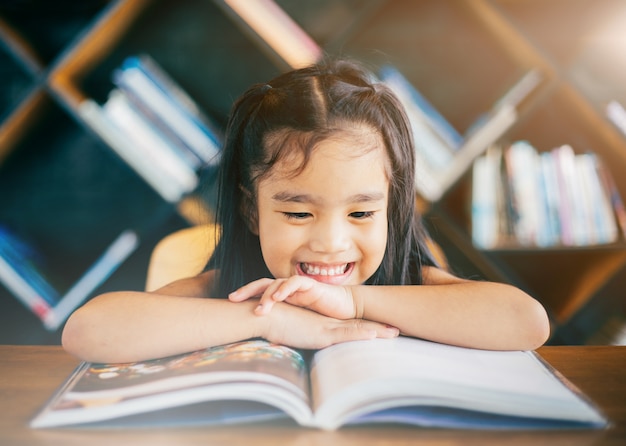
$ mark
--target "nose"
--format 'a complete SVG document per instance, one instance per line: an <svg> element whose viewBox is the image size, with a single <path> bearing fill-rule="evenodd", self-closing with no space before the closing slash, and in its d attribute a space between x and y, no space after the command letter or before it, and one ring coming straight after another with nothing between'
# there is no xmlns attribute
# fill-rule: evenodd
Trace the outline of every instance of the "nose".
<svg viewBox="0 0 626 446"><path fill-rule="evenodd" d="M339 218L326 218L320 220L314 224L311 232L310 243L310 247L312 251L320 253L335 253L345 251L349 249L351 242L350 231L350 227L349 223Z"/></svg>

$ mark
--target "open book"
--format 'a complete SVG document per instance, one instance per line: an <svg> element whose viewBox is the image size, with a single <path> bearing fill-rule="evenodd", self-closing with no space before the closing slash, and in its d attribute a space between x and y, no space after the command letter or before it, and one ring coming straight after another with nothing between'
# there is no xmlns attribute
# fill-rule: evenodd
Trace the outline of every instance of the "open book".
<svg viewBox="0 0 626 446"><path fill-rule="evenodd" d="M497 352L461 348L401 337L394 339L379 339L338 344L316 352L299 352L293 349L259 340L241 342L172 357L128 364L81 364L31 423L34 428L95 423L122 426L210 423L218 424L256 421L288 416L301 425L331 430L347 424L382 422L444 427L512 429L527 428L604 427L607 421L583 395L532 352Z"/></svg>

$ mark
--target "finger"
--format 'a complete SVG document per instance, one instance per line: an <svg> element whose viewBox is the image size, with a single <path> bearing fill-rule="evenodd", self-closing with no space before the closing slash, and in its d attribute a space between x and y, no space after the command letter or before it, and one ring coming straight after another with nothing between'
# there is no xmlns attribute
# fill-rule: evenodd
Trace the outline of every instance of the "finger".
<svg viewBox="0 0 626 446"><path fill-rule="evenodd" d="M390 326L386 325L388 326L383 326L376 330L377 336L379 338L394 338L399 336L400 335L400 331L398 328Z"/></svg>
<svg viewBox="0 0 626 446"><path fill-rule="evenodd" d="M274 281L273 279L263 278L264 279L259 279L249 283L230 293L228 299L233 302L241 302L246 300L250 298L257 297L263 294L265 291Z"/></svg>
<svg viewBox="0 0 626 446"><path fill-rule="evenodd" d="M395 327L390 326L369 321L359 320L344 321L346 322L342 326L335 330L335 334L338 338L334 342L343 342L355 340L364 340L378 338L393 338L399 336L399 330Z"/></svg>
<svg viewBox="0 0 626 446"><path fill-rule="evenodd" d="M266 288L261 296L258 306L255 309L255 313L258 315L265 315L269 313L276 302L283 300L279 298L275 298L277 290L289 279L276 279Z"/></svg>
<svg viewBox="0 0 626 446"><path fill-rule="evenodd" d="M295 293L302 291L306 291L311 288L311 284L299 276L293 276L287 279L280 279L276 280L266 289L261 297L259 304L255 310L255 313L259 315L264 315L269 313L276 302L286 301L295 305L302 306L306 306L306 302L295 301L292 299Z"/></svg>
<svg viewBox="0 0 626 446"><path fill-rule="evenodd" d="M288 279L278 283L275 289L271 294L271 298L275 301L284 301L293 296L295 293L309 291L315 282L300 276L293 276ZM291 302L299 305L301 302ZM301 303L306 305L306 301Z"/></svg>

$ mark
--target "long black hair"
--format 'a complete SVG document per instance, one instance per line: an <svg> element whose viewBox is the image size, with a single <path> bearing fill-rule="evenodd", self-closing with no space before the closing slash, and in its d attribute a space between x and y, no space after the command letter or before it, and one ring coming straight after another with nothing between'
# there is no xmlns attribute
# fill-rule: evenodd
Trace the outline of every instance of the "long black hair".
<svg viewBox="0 0 626 446"><path fill-rule="evenodd" d="M211 292L211 297L225 297L228 293L253 280L263 277L271 277L262 256L259 238L250 228L257 218L256 199L256 183L270 173L273 166L285 156L288 150L302 150L303 169L317 143L349 124L365 124L381 134L389 160L390 170L389 174L388 233L386 250L380 267L365 283L374 285L409 284L422 284L422 265L436 265L426 245L426 234L415 208L415 164L413 139L408 119L400 102L386 86L376 81L371 74L356 62L344 60L326 60L310 67L294 70L281 75L266 83L252 86L234 103L226 129L225 141L218 175L216 222L220 232L216 248L206 268L219 270L216 285Z"/></svg>

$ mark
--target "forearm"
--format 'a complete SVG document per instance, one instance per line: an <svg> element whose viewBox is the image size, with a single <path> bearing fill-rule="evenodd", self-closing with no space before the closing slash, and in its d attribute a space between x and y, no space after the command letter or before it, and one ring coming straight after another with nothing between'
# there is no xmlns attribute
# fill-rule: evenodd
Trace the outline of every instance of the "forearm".
<svg viewBox="0 0 626 446"><path fill-rule="evenodd" d="M364 319L382 322L398 327L403 334L449 344L476 348L502 350L532 350L543 344L549 334L549 323L544 309L539 303L517 288L504 284L467 281L451 284L411 286L360 286L352 288L353 296L362 308Z"/></svg>
<svg viewBox="0 0 626 446"><path fill-rule="evenodd" d="M102 295L92 300L73 314L67 322L63 334L63 346L69 352L84 360L96 362L126 362L166 356L250 338L261 335L261 320L253 315L253 309L258 303L252 300L242 304L234 304L226 300L171 296L137 292L116 292Z"/></svg>

